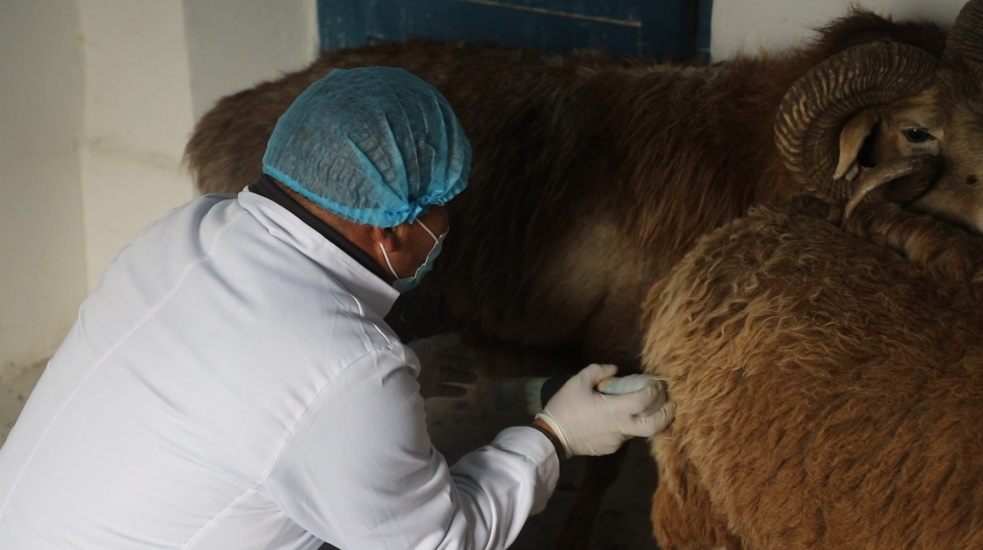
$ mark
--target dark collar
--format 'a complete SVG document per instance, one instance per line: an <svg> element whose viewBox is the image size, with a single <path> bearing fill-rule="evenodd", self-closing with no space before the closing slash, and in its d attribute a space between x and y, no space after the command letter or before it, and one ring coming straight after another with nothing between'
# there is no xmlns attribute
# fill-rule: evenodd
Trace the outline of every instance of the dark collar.
<svg viewBox="0 0 983 550"><path fill-rule="evenodd" d="M286 209L307 225L316 231L385 282L387 279L386 274L374 259L339 232L305 208L288 194L280 188L270 176L263 174L248 190L271 200Z"/></svg>

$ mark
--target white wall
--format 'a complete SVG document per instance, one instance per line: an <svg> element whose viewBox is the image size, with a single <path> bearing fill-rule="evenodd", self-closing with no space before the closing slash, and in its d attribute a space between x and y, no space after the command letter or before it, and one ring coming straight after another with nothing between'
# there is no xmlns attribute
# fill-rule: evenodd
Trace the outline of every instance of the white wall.
<svg viewBox="0 0 983 550"><path fill-rule="evenodd" d="M194 198L196 192L182 163L183 149L198 118L220 97L277 76L283 71L301 67L312 61L317 50L316 0L186 0L182 2L153 0L81 0L86 82L85 95L85 129L82 153L82 176L87 238L89 288L93 287L119 250L143 227L171 208Z"/></svg>
<svg viewBox="0 0 983 550"><path fill-rule="evenodd" d="M183 148L197 118L221 96L310 63L317 51L316 0L46 0L42 2L0 1L0 81L3 85L0 123L0 381L51 355L75 319L79 305L117 253L142 228L167 210L194 198L195 191L182 163Z"/></svg>
<svg viewBox="0 0 983 550"><path fill-rule="evenodd" d="M42 2L0 1L0 148L0 381L47 357L65 335L86 292L84 232L77 144L83 121L81 53L78 46L79 22L77 3L73 0L46 0Z"/></svg>
<svg viewBox="0 0 983 550"><path fill-rule="evenodd" d="M274 2L267 0L184 0L187 48L191 71L193 113L196 121L221 97L310 64L319 49L319 41L316 14L316 0L281 0Z"/></svg>
<svg viewBox="0 0 983 550"><path fill-rule="evenodd" d="M183 11L181 2L152 0L80 0L84 72L86 77L84 99L85 120L81 153L82 169L83 208L86 227L89 288L93 286L120 249L133 238L137 231L170 208L194 198L191 180L181 167L182 149L193 123L189 66L185 44Z"/></svg>
<svg viewBox="0 0 983 550"><path fill-rule="evenodd" d="M833 19L847 14L852 5L869 9L879 14L902 18L928 18L946 26L950 25L966 0L713 0L713 10L711 24L711 56L713 60L727 59L739 52L755 54L761 49L774 50L797 44L804 38L810 38L815 35L813 29L827 23Z"/></svg>

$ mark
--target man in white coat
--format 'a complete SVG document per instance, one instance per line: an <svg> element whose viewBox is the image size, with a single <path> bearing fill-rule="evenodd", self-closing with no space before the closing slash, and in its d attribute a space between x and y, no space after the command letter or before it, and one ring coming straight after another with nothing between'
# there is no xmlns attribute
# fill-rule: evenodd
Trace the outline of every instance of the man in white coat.
<svg viewBox="0 0 983 550"><path fill-rule="evenodd" d="M438 338L407 347L383 320L399 293L412 287L429 268L449 227L444 204L466 187L471 148L447 101L430 85L398 68L368 68L334 72L309 88L279 120L264 158L264 178L237 196L208 195L172 211L146 229L122 251L80 309L78 320L50 363L0 453L0 548L6 550L95 549L317 549L323 541L343 549L505 548L514 540L528 516L542 510L556 483L560 455L610 454L631 436L652 436L672 421L672 402L648 417L637 414L665 401L660 385L647 383L635 393L611 396L594 391L594 384L615 374L615 367L592 365L565 384L531 426L506 428L493 442L450 466L432 445L426 429L422 395L440 394L439 371L427 358L448 341Z"/></svg>

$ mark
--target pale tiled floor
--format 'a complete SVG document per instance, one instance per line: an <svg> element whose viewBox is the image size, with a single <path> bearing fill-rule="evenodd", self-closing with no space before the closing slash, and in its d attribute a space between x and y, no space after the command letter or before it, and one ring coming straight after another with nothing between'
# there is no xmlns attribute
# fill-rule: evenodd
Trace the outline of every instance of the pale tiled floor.
<svg viewBox="0 0 983 550"><path fill-rule="evenodd" d="M608 493L596 525L592 548L599 550L658 550L652 537L649 516L652 495L656 484L656 467L648 453L647 445L640 441L630 447L627 461L617 482ZM499 411L493 406L496 381L484 380L472 389L468 398L456 400L431 399L427 404L428 422L435 446L452 462L465 453L493 439L496 433L505 427L528 422L526 413ZM530 519L511 549L516 550L549 550L553 534L562 523L576 494L583 468L582 459L575 459L564 463L559 484L545 511ZM0 384L0 445L5 441L11 427L43 370L43 362L12 380Z"/></svg>

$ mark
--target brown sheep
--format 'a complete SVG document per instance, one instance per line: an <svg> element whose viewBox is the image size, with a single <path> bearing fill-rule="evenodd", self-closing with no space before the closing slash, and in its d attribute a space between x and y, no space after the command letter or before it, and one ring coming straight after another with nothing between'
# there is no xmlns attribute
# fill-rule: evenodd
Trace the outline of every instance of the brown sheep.
<svg viewBox="0 0 983 550"><path fill-rule="evenodd" d="M771 550L798 548L849 550L903 548L911 550L983 548L983 290L983 240L954 226L883 203L861 207L843 228L826 220L825 203L807 199L782 211L764 206L702 238L682 261L653 288L646 303L645 369L665 377L678 409L672 428L651 442L660 477L652 512L655 534L664 550L713 548Z"/></svg>
<svg viewBox="0 0 983 550"><path fill-rule="evenodd" d="M920 152L934 153L943 160L937 187L963 187L943 194L975 208L981 203L962 194L983 159L973 147L983 141L974 113L982 110L978 82L964 77L976 70L946 47L944 31L929 23L892 22L867 12L857 12L826 27L816 42L784 54L742 58L705 68L619 63L599 54L548 55L527 51L416 42L328 52L308 68L222 99L199 123L187 149L187 158L202 192L235 191L256 180L267 138L278 116L308 84L335 68L369 65L403 66L433 83L449 98L473 143L474 159L470 188L451 204L452 232L434 272L401 305L446 329L468 330L473 336L544 348L573 346L582 350L582 359L636 364L639 350L638 297L681 257L698 236L746 212L751 205L781 203L805 188L841 197L849 186L828 184L830 174L852 176L857 165ZM848 84L837 95L814 97L812 90L842 79ZM839 130L849 118L843 137L844 160L836 167ZM779 147L775 147L775 119L784 96L786 100L778 123ZM917 129L899 125L898 119L925 120ZM955 207L942 210L970 220ZM871 129L867 148L857 145ZM858 69L872 78L850 78ZM946 97L944 105L931 102L937 95ZM842 52L859 43L869 48ZM820 70L809 70L831 56ZM937 71L937 56L947 59Z"/></svg>
<svg viewBox="0 0 983 550"><path fill-rule="evenodd" d="M841 194L842 183L827 189L839 131L817 131L872 106L872 114L859 117L843 146L864 164L915 151L893 151L900 135L888 132L898 112L881 105L894 104L907 113L931 98L933 75L946 47L946 33L934 24L891 21L861 10L826 27L815 42L783 54L742 58L705 68L616 61L600 53L583 52L562 56L530 51L416 41L329 52L305 69L225 98L201 119L187 148L187 159L201 192L234 192L257 179L267 139L278 117L301 91L334 68L374 65L401 66L436 85L454 106L475 150L470 188L450 204L451 227L443 255L420 287L400 300L391 318L401 335L409 337L445 330L464 331L471 339L511 344L576 357L576 366L590 361L618 363L626 370L639 369L641 342L639 297L681 257L698 236L746 212L750 205L782 203L796 192L821 186L825 194ZM891 69L864 68L878 78L850 81L863 87L801 120L795 102L787 103L779 135L785 161L775 147L775 121L783 98L800 76L814 74L788 96L811 103L810 88L838 77L826 69L873 58L887 59ZM940 118L945 134L934 123L936 153L954 159L941 166L974 170L945 139L950 134L970 133L961 117ZM572 526L587 526L600 501L575 504ZM559 545L571 548L590 539L583 532L564 531ZM850 53L850 47L877 42L874 52ZM874 147L855 147L869 127ZM904 184L888 193L908 199ZM842 177L855 174L853 163L844 163ZM896 99L921 93L925 100ZM837 60L812 72L823 59ZM814 150L826 151L817 158L808 155Z"/></svg>

